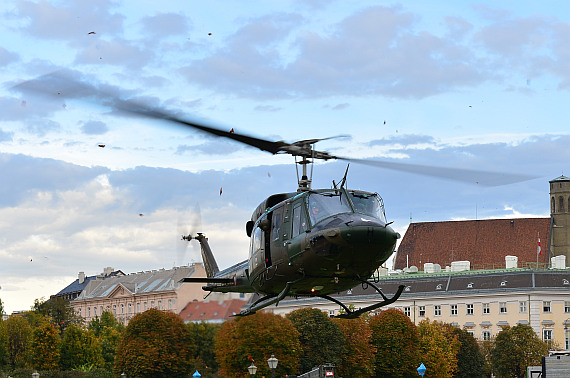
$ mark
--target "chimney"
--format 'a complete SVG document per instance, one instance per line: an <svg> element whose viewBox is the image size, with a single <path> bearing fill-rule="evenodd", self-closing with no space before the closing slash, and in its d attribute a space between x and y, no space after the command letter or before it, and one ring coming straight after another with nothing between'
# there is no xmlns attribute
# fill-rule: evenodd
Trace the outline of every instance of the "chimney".
<svg viewBox="0 0 570 378"><path fill-rule="evenodd" d="M78 277L78 282L79 284L83 284L85 281L85 273L83 272L79 272Z"/></svg>

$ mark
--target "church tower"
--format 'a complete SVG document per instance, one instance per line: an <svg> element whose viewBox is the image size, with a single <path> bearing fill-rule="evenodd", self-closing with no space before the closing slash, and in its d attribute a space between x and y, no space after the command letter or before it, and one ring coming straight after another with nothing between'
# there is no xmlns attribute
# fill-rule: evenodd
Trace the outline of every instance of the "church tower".
<svg viewBox="0 0 570 378"><path fill-rule="evenodd" d="M563 175L550 181L550 200L551 222L551 234L550 257L554 257L560 255L565 255L568 263L570 260L570 178Z"/></svg>

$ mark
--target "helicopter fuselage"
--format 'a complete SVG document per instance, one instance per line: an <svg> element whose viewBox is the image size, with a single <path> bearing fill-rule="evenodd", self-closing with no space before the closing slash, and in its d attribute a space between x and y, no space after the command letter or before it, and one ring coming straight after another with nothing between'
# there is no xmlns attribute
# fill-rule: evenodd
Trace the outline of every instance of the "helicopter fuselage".
<svg viewBox="0 0 570 378"><path fill-rule="evenodd" d="M250 233L251 242L248 263L248 280L255 292L268 294L281 292L286 281L292 281L291 276L300 278L290 287L289 295L327 295L352 288L371 275L392 253L399 235L386 224L382 200L377 194L359 191L351 191L342 189L311 190L299 193L265 210L255 221Z"/></svg>

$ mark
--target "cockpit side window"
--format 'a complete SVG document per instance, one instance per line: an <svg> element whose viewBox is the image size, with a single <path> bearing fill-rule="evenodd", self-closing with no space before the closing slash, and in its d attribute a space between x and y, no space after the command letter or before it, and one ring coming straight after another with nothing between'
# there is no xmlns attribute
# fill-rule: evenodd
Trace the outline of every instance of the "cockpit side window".
<svg viewBox="0 0 570 378"><path fill-rule="evenodd" d="M385 214L383 204L381 200L378 195L374 194L363 193L355 192L351 192L350 196L355 212L368 215L386 222Z"/></svg>

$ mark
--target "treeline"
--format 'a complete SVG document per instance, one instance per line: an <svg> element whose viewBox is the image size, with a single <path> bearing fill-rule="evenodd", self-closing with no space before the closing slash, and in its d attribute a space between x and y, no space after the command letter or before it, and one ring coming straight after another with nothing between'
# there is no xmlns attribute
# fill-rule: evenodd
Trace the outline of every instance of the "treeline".
<svg viewBox="0 0 570 378"><path fill-rule="evenodd" d="M248 366L256 364L258 377L272 375L266 360L273 354L279 360L275 377L304 373L318 364L333 363L337 368L337 377L418 377L417 368L422 362L427 369L425 377L512 377L526 377L526 366L540 365L541 356L547 354L547 345L540 340L529 326L521 325L505 329L493 340L479 343L466 331L448 324L426 320L415 326L403 312L391 308L377 315L352 319L332 319L320 310L308 308L296 310L285 317L262 311L251 316L235 318L220 325L201 323L185 324L174 314L153 309L137 315L125 327L108 311L85 326L65 300L56 299L48 301L36 301L31 311L0 322L0 377L29 377L35 369L44 377L117 377L124 373L129 377L191 377L196 370L204 377L249 377Z"/></svg>

